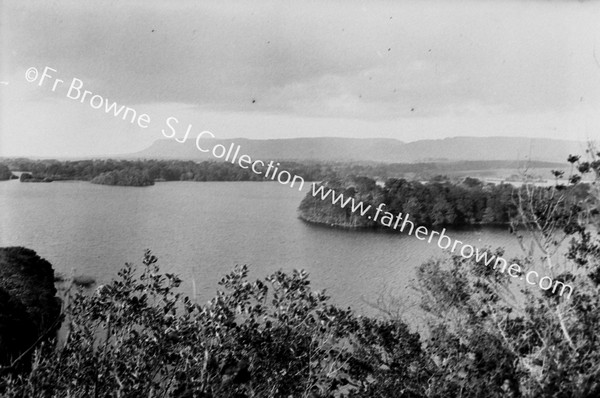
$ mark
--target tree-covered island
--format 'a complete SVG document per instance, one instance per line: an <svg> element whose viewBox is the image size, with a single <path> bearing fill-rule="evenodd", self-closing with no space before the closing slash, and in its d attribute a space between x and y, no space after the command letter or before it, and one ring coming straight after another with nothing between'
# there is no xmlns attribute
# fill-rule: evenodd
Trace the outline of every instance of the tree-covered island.
<svg viewBox="0 0 600 398"><path fill-rule="evenodd" d="M349 176L345 178L334 178L317 184L315 189L311 189L299 205L298 214L302 220L312 223L343 228L376 228L382 225L372 220L377 207L381 203L385 204L385 211L394 214L409 214L412 221L421 225L435 226L439 225L450 226L477 225L506 225L518 214L517 199L519 189L512 185L503 183L499 184L485 183L478 179L468 177L459 182L453 182L442 179L431 181L426 183L395 178L389 178L382 187L373 178ZM589 195L589 184L580 184L566 189L566 195L573 195L578 198L583 198ZM344 201L351 197L355 206L362 202L364 209L371 207L362 217L359 211L352 211L352 205L341 206L342 197L333 205L331 197L338 197L341 193ZM327 193L329 189L334 190L323 200L321 192ZM533 189L542 191L550 188L537 187ZM321 185L324 191L316 193Z"/></svg>

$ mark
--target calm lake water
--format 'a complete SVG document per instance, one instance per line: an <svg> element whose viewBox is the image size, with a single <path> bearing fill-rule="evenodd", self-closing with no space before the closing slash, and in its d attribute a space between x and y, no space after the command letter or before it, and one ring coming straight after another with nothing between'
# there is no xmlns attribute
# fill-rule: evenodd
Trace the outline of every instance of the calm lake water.
<svg viewBox="0 0 600 398"><path fill-rule="evenodd" d="M110 280L125 262L140 263L144 250L149 247L158 258L163 271L178 273L185 281L182 289L192 296L194 280L197 300L206 301L215 294L218 280L237 264L249 264L252 278L263 277L279 269L289 271L299 267L309 271L314 288L326 289L336 303L368 313L373 312L365 301L374 301L383 290L408 298L415 297L412 280L417 266L430 258L447 255L437 245L418 240L412 236L382 232L362 232L331 229L306 224L297 218L297 207L305 194L274 182L167 182L144 188L102 186L83 182L25 183L7 181L0 184L0 246L28 246L53 264L56 271L68 275L72 273L94 276L100 284ZM478 230L452 230L446 233L451 237L476 246L506 247L507 256L521 254L514 238L503 228L487 228Z"/></svg>

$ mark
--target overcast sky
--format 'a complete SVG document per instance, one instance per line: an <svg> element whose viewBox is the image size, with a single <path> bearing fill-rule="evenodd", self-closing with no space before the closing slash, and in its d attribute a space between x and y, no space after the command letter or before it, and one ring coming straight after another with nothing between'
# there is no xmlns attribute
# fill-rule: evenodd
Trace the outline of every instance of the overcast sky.
<svg viewBox="0 0 600 398"><path fill-rule="evenodd" d="M128 153L140 150L161 138L167 116L179 118L182 132L191 123L194 131L210 130L219 138L279 138L325 136L396 138L405 141L456 136L513 136L600 139L600 2L556 1L377 1L331 0L309 1L264 0L242 1L4 1L0 0L1 25L0 118L0 156L80 156ZM151 116L150 126L144 129L66 97L67 88L73 78L81 79L86 90ZM50 80L41 86L25 81L25 71L32 66L41 71L47 66L56 69L55 75L66 82L53 93Z"/></svg>

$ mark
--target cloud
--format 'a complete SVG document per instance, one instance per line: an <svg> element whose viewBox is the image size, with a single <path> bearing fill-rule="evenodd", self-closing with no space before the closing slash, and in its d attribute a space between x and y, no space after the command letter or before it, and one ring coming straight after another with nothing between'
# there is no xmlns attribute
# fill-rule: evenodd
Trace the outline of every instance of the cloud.
<svg viewBox="0 0 600 398"><path fill-rule="evenodd" d="M366 121L369 126L410 123L412 131L430 126L443 136L440 120L453 123L446 130L475 135L479 125L460 121L462 117L480 121L493 134L485 120L515 119L530 127L542 122L538 115L554 114L566 120L600 106L600 69L593 52L600 54L599 2L496 1L430 0L423 1L353 0L298 1L284 0L218 0L167 2L153 0L80 2L75 0L22 2L11 0L2 3L2 80L20 78L26 68L52 66L65 81L75 77L85 82L86 89L129 106L161 108L175 103L198 114L222 114L221 120L246 114L253 120L255 115L324 120L321 135L332 129L331 120ZM49 90L3 91L1 99L23 116L30 130L48 122L40 114L49 110L40 103L54 100ZM100 121L64 103L64 124L80 128ZM3 120L4 134L22 134L23 122L8 115ZM578 121L578 126L593 125L591 121ZM505 133L497 126L495 134Z"/></svg>
<svg viewBox="0 0 600 398"><path fill-rule="evenodd" d="M176 6L155 2L55 3L30 5L10 3L9 42L13 53L8 62L11 68L50 64L64 73L95 82L93 87L109 96L137 103L177 101L223 109L310 112L310 107L301 104L313 101L316 115L322 109L339 110L340 117L356 111L368 118L371 104L382 104L387 118L403 115L394 111L412 102L421 109L429 107L431 112L452 105L477 101L495 106L503 104L516 109L545 109L564 106L577 95L599 96L584 87L592 72L591 48L600 35L592 30L599 8L595 5L503 2L478 4L474 2L399 2L377 1L366 3L356 1L296 2L257 1L251 2L181 2Z"/></svg>

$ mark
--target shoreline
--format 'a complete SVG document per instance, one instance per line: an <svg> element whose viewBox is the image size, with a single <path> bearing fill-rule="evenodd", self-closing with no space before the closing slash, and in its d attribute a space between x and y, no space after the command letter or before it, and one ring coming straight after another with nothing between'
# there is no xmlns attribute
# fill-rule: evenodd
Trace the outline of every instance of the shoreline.
<svg viewBox="0 0 600 398"><path fill-rule="evenodd" d="M332 224L327 222L314 220L304 216L298 212L298 219L299 219L308 224L334 229L353 231L386 231L390 233L402 233L401 231L397 230L377 224L372 226L356 226L337 224ZM445 228L449 230L480 229L483 228L492 228L499 229L503 227L510 227L510 222L504 222L485 223L477 222L479 223L462 224L458 225L448 224L433 225L419 224L428 228Z"/></svg>

